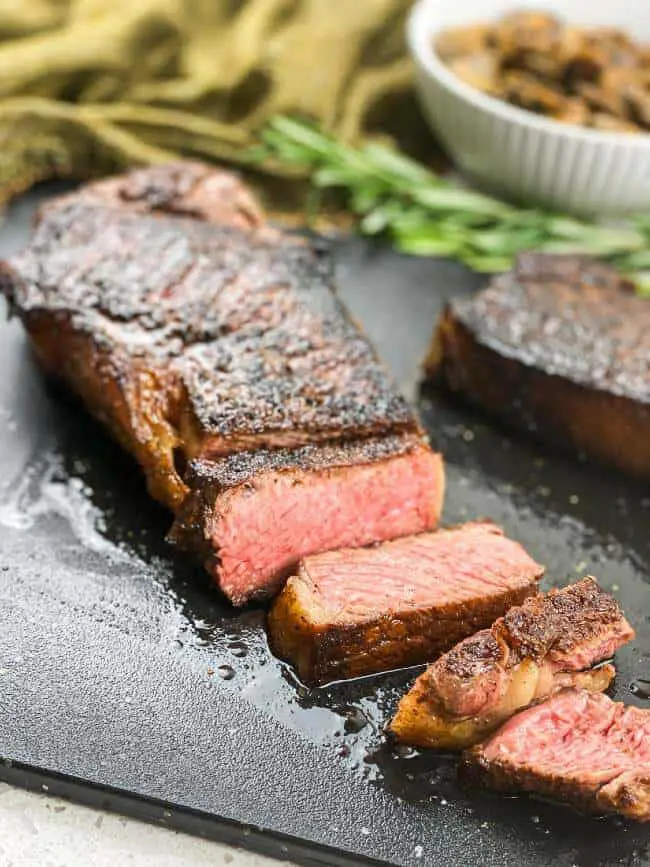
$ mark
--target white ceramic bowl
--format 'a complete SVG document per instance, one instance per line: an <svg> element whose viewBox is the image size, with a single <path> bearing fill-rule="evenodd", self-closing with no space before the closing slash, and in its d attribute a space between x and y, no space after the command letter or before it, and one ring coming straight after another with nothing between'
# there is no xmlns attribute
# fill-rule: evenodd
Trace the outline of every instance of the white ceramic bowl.
<svg viewBox="0 0 650 867"><path fill-rule="evenodd" d="M458 167L483 187L520 202L543 205L560 211L584 214L612 215L650 209L650 134L603 132L565 124L525 111L484 94L459 80L435 55L432 45L436 35L445 29L498 18L505 13L528 7L554 12L570 23L589 26L604 25L621 27L640 40L650 41L650 4L645 0L476 0L419 0L411 12L406 35L416 68L416 83L422 106L433 130Z"/></svg>

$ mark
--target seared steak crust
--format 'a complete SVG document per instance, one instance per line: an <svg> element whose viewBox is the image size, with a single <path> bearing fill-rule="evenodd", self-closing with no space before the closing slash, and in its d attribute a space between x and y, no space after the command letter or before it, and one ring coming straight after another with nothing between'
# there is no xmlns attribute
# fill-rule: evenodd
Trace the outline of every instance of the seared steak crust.
<svg viewBox="0 0 650 867"><path fill-rule="evenodd" d="M302 681L308 684L320 684L408 666L419 665L435 657L472 630L494 618L505 609L522 601L534 587L534 583L493 593L475 604L450 603L435 610L403 610L378 616L365 623L331 624L319 628L306 611L299 590L290 580L289 585L282 591L271 609L268 630L272 649L277 656L293 663Z"/></svg>
<svg viewBox="0 0 650 867"><path fill-rule="evenodd" d="M148 470L151 493L176 508L186 490L174 469L169 449L182 450L185 459L267 447L295 447L310 442L419 431L418 421L331 289L331 266L318 247L266 230L253 233L186 220L159 219L74 202L48 211L27 251L4 264L4 291L25 323L47 370L68 380L100 418L110 420L120 439ZM143 379L156 407L147 414L132 395L143 391ZM153 414L156 428L166 428L164 455L151 432ZM68 341L76 343L75 358L70 357ZM115 411L116 401L126 405Z"/></svg>
<svg viewBox="0 0 650 867"><path fill-rule="evenodd" d="M180 161L144 168L87 184L70 194L47 203L41 210L40 215L65 203L81 201L106 205L147 214L174 215L244 228L260 226L264 223L264 213L247 186L234 173L215 168L203 163L187 161Z"/></svg>
<svg viewBox="0 0 650 867"><path fill-rule="evenodd" d="M397 435L349 442L316 444L310 444L294 449L259 449L254 452L242 452L229 455L217 460L195 460L188 467L187 480L190 486L211 499L210 486L219 491L238 486L252 481L262 473L268 472L295 471L309 472L372 463L407 453L426 444L422 437L411 435Z"/></svg>
<svg viewBox="0 0 650 867"><path fill-rule="evenodd" d="M524 604L507 612L496 627L500 632L517 660L528 658L538 661L548 658L570 665L574 669L582 668L583 649L595 640L608 642L609 638L621 631L631 631L616 599L600 587L594 578L588 577L562 590L553 589L547 594L540 594L527 600Z"/></svg>
<svg viewBox="0 0 650 867"><path fill-rule="evenodd" d="M631 293L629 284L611 267L579 257L553 257L529 253L521 257L514 272L496 278L488 288L473 297L454 300L447 307L439 323L427 364L428 374L509 423L633 473L650 477L650 304Z"/></svg>
<svg viewBox="0 0 650 867"><path fill-rule="evenodd" d="M508 650L505 644L496 637L491 629L480 631L473 636L465 640L445 654L435 663L437 670L460 681L467 681L484 676L493 671L499 666L506 663L508 655Z"/></svg>
<svg viewBox="0 0 650 867"><path fill-rule="evenodd" d="M593 578L588 577L563 589L529 597L521 605L511 609L492 626L459 643L424 672L401 702L390 729L399 740L425 747L460 748L476 743L515 712L568 686L578 686L594 691L606 689L614 675L613 666L605 665L593 671L593 666L612 657L615 651L635 636L615 599L601 589Z"/></svg>

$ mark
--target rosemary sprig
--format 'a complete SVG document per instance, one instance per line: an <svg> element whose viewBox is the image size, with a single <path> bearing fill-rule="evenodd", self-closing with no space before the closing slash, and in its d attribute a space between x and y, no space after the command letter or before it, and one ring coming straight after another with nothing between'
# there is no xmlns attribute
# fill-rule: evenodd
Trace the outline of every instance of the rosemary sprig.
<svg viewBox="0 0 650 867"><path fill-rule="evenodd" d="M605 259L635 279L639 292L650 296L650 217L634 217L623 226L609 226L530 208L519 208L445 180L412 159L375 143L366 143L357 149L342 143L303 121L278 115L262 131L261 144L249 155L253 161L270 160L308 172L316 189L335 187L344 191L349 207L357 215L360 232L369 235L385 234L398 250L417 255L449 256L463 262L477 271L495 272L507 269L517 253L523 250L588 254Z"/></svg>

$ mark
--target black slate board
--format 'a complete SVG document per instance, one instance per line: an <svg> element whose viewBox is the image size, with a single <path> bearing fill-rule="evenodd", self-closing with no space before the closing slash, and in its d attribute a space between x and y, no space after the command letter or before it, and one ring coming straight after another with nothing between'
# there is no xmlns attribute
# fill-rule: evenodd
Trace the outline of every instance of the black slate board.
<svg viewBox="0 0 650 867"><path fill-rule="evenodd" d="M394 752L382 741L381 728L415 672L404 672L308 692L267 652L261 608L235 613L210 589L200 571L171 556L162 540L169 518L147 499L137 469L72 400L45 385L35 370L18 323L0 324L0 755L0 778L307 863L350 864L366 859L403 865L578 865L650 863L650 832L622 821L585 818L559 807L527 798L505 798L457 787L453 757ZM650 675L650 492L647 486L571 460L509 434L429 393L417 394L417 370L441 302L452 293L472 291L481 281L457 265L403 257L352 241L339 247L341 291L410 396L416 396L435 443L446 453L448 470L447 523L487 515L500 522L548 567L547 587L593 571L620 597L639 636L634 644L620 652L615 697L648 705L634 684ZM35 196L17 203L0 234L2 255L23 244ZM231 680L218 675L222 665L235 671Z"/></svg>

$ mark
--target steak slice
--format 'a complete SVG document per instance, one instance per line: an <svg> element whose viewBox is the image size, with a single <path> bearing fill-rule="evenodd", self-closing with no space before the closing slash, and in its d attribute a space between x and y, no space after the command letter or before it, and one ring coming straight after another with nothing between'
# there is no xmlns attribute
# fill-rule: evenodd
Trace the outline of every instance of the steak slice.
<svg viewBox="0 0 650 867"><path fill-rule="evenodd" d="M632 293L630 285L610 266L581 257L528 254L520 256L514 272L497 277L488 288L473 297L451 300L440 319L426 366L427 374L508 423L602 462L643 477L650 477L650 303Z"/></svg>
<svg viewBox="0 0 650 867"><path fill-rule="evenodd" d="M188 460L262 448L291 448L310 443L403 433L421 433L417 419L332 290L331 262L317 246L269 230L245 231L185 219L155 218L116 209L74 202L46 211L27 250L3 263L3 289L23 321L45 371L67 382L144 467L152 495L175 510L188 492L179 472Z"/></svg>
<svg viewBox="0 0 650 867"><path fill-rule="evenodd" d="M484 743L464 753L461 771L464 776L496 789L510 792L525 791L567 802L583 810L602 814L615 813L641 821L650 821L650 711L614 702L607 695L568 688L549 700L516 715Z"/></svg>
<svg viewBox="0 0 650 867"><path fill-rule="evenodd" d="M219 224L243 228L260 227L264 222L263 210L249 189L236 174L199 162L180 161L134 170L84 185L68 195L59 197L44 204L39 211L39 218L54 208L74 202L94 203L149 214L184 216Z"/></svg>
<svg viewBox="0 0 650 867"><path fill-rule="evenodd" d="M467 635L493 621L499 615L535 591L543 570L517 543L505 537L501 529L490 523L471 523L455 528L406 537L371 548L336 550L305 558L273 605L267 622L271 648L278 656L293 663L304 682L321 683L429 661Z"/></svg>
<svg viewBox="0 0 650 867"><path fill-rule="evenodd" d="M172 529L171 539L186 548L196 548L223 591L236 605L271 594L303 556L344 546L360 546L428 529L436 524L441 510L444 486L442 461L419 436L396 436L341 444L309 445L297 449L261 450L241 453L217 460L192 462L187 480L191 492Z"/></svg>
<svg viewBox="0 0 650 867"><path fill-rule="evenodd" d="M402 699L389 729L398 741L422 747L460 749L478 742L516 712L569 686L579 686L592 691L602 691L608 687L615 673L612 665L594 666L612 657L616 650L634 637L634 632L613 597L601 589L593 578L588 577L563 589L530 597L520 606L511 609L491 627L464 640L429 667L416 681L409 693Z"/></svg>

